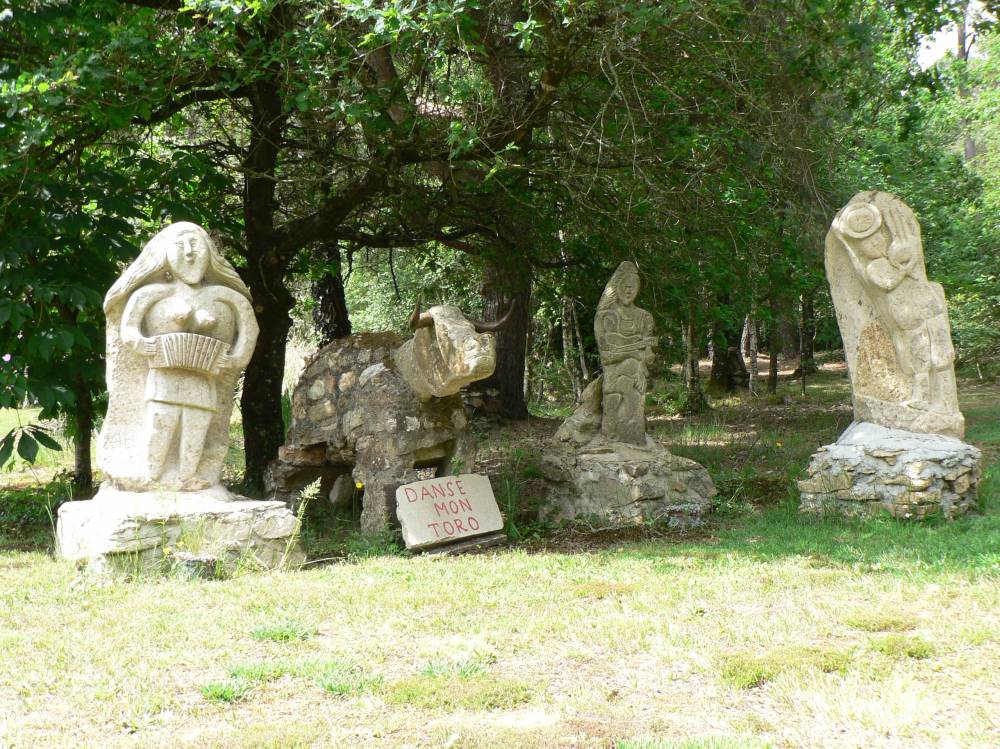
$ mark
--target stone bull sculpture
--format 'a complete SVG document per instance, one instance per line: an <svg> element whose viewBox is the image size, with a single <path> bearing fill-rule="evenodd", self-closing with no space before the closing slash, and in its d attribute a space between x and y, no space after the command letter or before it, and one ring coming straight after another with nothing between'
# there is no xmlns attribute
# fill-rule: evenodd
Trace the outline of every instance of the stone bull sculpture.
<svg viewBox="0 0 1000 749"><path fill-rule="evenodd" d="M376 534L395 520L395 490L399 485L420 479L418 469L434 469L436 475L447 475L469 467L474 454L460 391L463 386L492 375L496 361L496 343L492 333L509 320L510 312L494 323L471 322L457 307L442 304L420 313L419 303L410 320L413 337L405 341L395 333L364 333L337 340L322 348L309 362L292 396L292 422L284 444L269 471L269 482L276 498L292 501L302 487L320 478L322 491L336 504L348 502L359 484L364 488L361 522L363 533Z"/></svg>

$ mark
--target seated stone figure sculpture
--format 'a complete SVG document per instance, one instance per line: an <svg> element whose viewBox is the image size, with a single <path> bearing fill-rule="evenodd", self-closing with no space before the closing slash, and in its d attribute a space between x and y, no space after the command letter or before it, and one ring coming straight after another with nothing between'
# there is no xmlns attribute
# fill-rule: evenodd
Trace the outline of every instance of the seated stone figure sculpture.
<svg viewBox="0 0 1000 749"><path fill-rule="evenodd" d="M550 519L588 519L611 524L651 521L663 521L675 525L699 524L716 490L706 470L693 461L671 454L661 443L646 433L645 405L648 371L656 341L652 315L634 304L639 288L639 273L634 262L621 262L605 287L595 315L595 333L604 372L586 387L573 414L560 426L542 457L540 469L548 487L548 504L541 509L541 516Z"/></svg>
<svg viewBox="0 0 1000 749"><path fill-rule="evenodd" d="M919 225L911 209L898 198L885 192L869 191L856 194L835 218L826 240L826 266L851 375L856 419L894 428L962 437L965 422L958 408L953 365L954 356L943 288L927 280Z"/></svg>
<svg viewBox="0 0 1000 749"><path fill-rule="evenodd" d="M640 445L646 444L644 404L647 381L647 367L652 358L652 349L656 341L653 335L653 318L648 312L637 307L634 302L639 290L639 274L634 263L623 261L610 279L599 302L595 320L595 332L603 369L602 434L606 439Z"/></svg>
<svg viewBox="0 0 1000 749"><path fill-rule="evenodd" d="M212 488L224 494L218 480L229 440L228 428L236 377L249 361L259 332L246 286L200 226L182 221L168 226L154 236L106 295L104 308L107 316L109 408L99 444L100 465L115 488L133 491L156 489L199 491Z"/></svg>

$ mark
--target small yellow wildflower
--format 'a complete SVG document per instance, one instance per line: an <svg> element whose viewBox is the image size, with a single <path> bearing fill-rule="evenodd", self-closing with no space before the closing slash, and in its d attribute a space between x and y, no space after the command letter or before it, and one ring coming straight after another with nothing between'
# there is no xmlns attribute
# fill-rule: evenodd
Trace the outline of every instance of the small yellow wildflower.
<svg viewBox="0 0 1000 749"><path fill-rule="evenodd" d="M356 482L356 488L360 490L361 489L363 489L363 484L360 482Z"/></svg>
<svg viewBox="0 0 1000 749"><path fill-rule="evenodd" d="M780 448L783 446L782 442L778 441L775 443L778 448Z"/></svg>
<svg viewBox="0 0 1000 749"><path fill-rule="evenodd" d="M162 548L162 553L165 555L169 555L173 550L170 546L166 546Z"/></svg>

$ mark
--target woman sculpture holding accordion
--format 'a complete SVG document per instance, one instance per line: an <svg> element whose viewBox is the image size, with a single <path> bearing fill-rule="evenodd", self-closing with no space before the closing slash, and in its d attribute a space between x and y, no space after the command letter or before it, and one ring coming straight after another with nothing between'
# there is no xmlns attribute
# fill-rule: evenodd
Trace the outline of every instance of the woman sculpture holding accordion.
<svg viewBox="0 0 1000 749"><path fill-rule="evenodd" d="M236 379L251 357L258 332L248 289L230 264L223 258L204 229L190 222L172 224L155 235L107 294L104 307L108 320L108 379L110 398L108 419L102 432L102 468L120 488L134 490L161 488L184 491L200 491L218 485L221 465L228 443L228 426ZM119 457L105 454L110 450L132 455L131 466ZM137 407L141 389L142 408Z"/></svg>

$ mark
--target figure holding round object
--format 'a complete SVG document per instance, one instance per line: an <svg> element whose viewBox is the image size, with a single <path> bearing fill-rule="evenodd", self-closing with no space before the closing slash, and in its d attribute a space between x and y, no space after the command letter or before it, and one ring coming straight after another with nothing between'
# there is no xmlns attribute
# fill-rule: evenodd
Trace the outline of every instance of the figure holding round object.
<svg viewBox="0 0 1000 749"><path fill-rule="evenodd" d="M635 306L634 302L639 290L639 274L634 262L622 262L609 281L600 299L595 317L595 332L603 369L602 434L608 440L641 445L646 444L644 407L647 382L647 368L652 359L652 349L657 342L653 333L653 319L650 313Z"/></svg>
<svg viewBox="0 0 1000 749"><path fill-rule="evenodd" d="M218 251L206 231L194 223L178 222L163 229L149 241L140 254L108 292L104 305L108 321L109 416L102 431L102 461L111 480L130 490L163 487L182 491L198 491L218 484L221 465L228 444L228 425L236 379L252 355L258 330L247 288L236 272ZM139 433L142 456L133 466L103 454L104 450L122 450L123 435ZM129 446L135 459L136 445Z"/></svg>
<svg viewBox="0 0 1000 749"><path fill-rule="evenodd" d="M927 279L919 222L911 209L896 196L875 190L856 194L834 219L827 240L826 266L854 386L857 417L916 431L937 431L961 436L965 424L958 409L953 366L954 355L943 287ZM878 336L888 334L894 361L886 366Z"/></svg>

